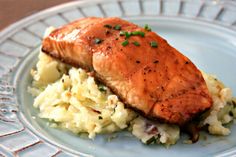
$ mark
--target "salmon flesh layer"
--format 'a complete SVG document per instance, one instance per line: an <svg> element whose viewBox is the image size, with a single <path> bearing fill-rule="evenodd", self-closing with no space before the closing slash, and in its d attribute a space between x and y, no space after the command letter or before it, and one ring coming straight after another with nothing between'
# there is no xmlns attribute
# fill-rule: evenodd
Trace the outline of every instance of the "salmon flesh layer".
<svg viewBox="0 0 236 157"><path fill-rule="evenodd" d="M197 115L208 109L212 106L212 99L209 94L206 84L201 73L191 61L177 50L168 44L166 40L149 30L140 27L134 24L119 18L101 18L91 17L77 20L53 31L50 35L44 38L42 45L42 51L47 54L63 62L76 67L80 67L88 71L94 72L94 76L100 81L110 88L126 105L138 111L148 118L155 119L165 122L180 125L184 124L192 119Z"/></svg>

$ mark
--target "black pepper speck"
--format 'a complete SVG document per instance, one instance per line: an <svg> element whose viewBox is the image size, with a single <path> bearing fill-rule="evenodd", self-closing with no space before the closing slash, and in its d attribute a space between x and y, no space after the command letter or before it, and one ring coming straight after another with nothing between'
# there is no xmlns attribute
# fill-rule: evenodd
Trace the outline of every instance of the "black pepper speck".
<svg viewBox="0 0 236 157"><path fill-rule="evenodd" d="M156 64L160 62L159 61L157 60L152 63Z"/></svg>

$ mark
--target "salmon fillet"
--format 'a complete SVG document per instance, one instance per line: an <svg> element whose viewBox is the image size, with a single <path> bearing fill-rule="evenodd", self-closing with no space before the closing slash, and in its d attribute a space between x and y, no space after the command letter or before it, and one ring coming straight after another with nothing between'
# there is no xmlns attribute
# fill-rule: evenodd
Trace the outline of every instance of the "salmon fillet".
<svg viewBox="0 0 236 157"><path fill-rule="evenodd" d="M202 112L208 109L212 106L212 99L209 94L206 84L201 73L191 61L177 50L168 44L166 40L159 36L155 33L147 30L127 21L117 18L103 18L91 17L80 19L55 30L48 36L44 38L42 45L42 51L47 54L63 62L76 67L80 67L88 71L93 71L96 78L110 88L127 106L132 108L149 118L173 124L182 125L186 123ZM132 36L120 34L120 31L129 32L136 32ZM150 45L151 41L154 45ZM130 43L124 42L126 40Z"/></svg>

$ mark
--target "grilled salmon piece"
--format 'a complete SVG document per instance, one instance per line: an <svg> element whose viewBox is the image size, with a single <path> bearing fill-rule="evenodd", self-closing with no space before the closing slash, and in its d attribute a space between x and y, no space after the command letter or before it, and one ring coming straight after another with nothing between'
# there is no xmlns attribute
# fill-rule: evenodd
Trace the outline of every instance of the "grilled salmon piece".
<svg viewBox="0 0 236 157"><path fill-rule="evenodd" d="M190 60L174 48L168 44L166 40L162 38L155 33L144 29L134 24L118 18L101 18L92 17L88 18L83 18L55 30L43 40L42 51L51 56L73 66L81 67L88 71L94 71L95 77L106 85L128 106L138 111L148 118L156 119L173 124L182 125L189 121L200 113L208 109L212 106L212 99L209 94L206 84L201 73ZM135 32L133 36L125 35L120 35L121 30L125 32ZM123 43L126 39L129 43ZM149 44L153 42L153 47Z"/></svg>

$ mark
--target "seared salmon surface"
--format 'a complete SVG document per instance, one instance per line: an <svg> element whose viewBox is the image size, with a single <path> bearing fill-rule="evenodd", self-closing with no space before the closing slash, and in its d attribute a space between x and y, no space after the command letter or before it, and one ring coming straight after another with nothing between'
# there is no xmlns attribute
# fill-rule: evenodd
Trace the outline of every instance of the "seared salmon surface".
<svg viewBox="0 0 236 157"><path fill-rule="evenodd" d="M168 44L166 40L148 29L142 28L134 24L119 18L103 18L91 17L80 19L55 30L48 36L44 38L42 45L42 51L47 54L66 63L76 67L80 67L90 72L94 72L94 76L100 81L110 88L126 105L138 111L148 118L179 125L185 124L198 115L212 106L212 99L209 94L206 84L201 73L191 61L177 50Z"/></svg>

